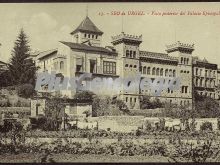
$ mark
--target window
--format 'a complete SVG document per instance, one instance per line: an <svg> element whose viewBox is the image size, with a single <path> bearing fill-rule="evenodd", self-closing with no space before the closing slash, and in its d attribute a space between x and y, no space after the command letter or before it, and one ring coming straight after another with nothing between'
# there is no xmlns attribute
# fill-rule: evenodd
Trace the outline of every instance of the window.
<svg viewBox="0 0 220 165"><path fill-rule="evenodd" d="M160 76L163 76L163 69L164 68L160 69Z"/></svg>
<svg viewBox="0 0 220 165"><path fill-rule="evenodd" d="M173 70L173 77L176 77L176 72L177 71Z"/></svg>
<svg viewBox="0 0 220 165"><path fill-rule="evenodd" d="M126 102L128 102L128 97L126 97Z"/></svg>
<svg viewBox="0 0 220 165"><path fill-rule="evenodd" d="M199 82L198 84L199 80L197 78L196 81L196 86L199 86Z"/></svg>
<svg viewBox="0 0 220 165"><path fill-rule="evenodd" d="M165 72L165 76L168 76L168 69L166 69Z"/></svg>
<svg viewBox="0 0 220 165"><path fill-rule="evenodd" d="M184 64L186 64L186 58L184 58Z"/></svg>
<svg viewBox="0 0 220 165"><path fill-rule="evenodd" d="M134 68L137 68L136 64L135 66L134 64Z"/></svg>
<svg viewBox="0 0 220 165"><path fill-rule="evenodd" d="M196 68L196 75L198 75L198 68Z"/></svg>
<svg viewBox="0 0 220 165"><path fill-rule="evenodd" d="M98 35L96 35L96 40L98 37Z"/></svg>
<svg viewBox="0 0 220 165"><path fill-rule="evenodd" d="M207 70L205 70L205 77L207 77Z"/></svg>
<svg viewBox="0 0 220 165"><path fill-rule="evenodd" d="M86 32L84 35L85 39L87 36Z"/></svg>
<svg viewBox="0 0 220 165"><path fill-rule="evenodd" d="M125 67L128 67L128 64L125 64Z"/></svg>
<svg viewBox="0 0 220 165"><path fill-rule="evenodd" d="M126 57L129 57L129 50L126 50Z"/></svg>
<svg viewBox="0 0 220 165"><path fill-rule="evenodd" d="M183 63L183 57L181 57L181 63Z"/></svg>
<svg viewBox="0 0 220 165"><path fill-rule="evenodd" d="M92 35L92 38L94 38L94 35Z"/></svg>
<svg viewBox="0 0 220 165"><path fill-rule="evenodd" d="M63 70L64 68L64 62L62 60L60 63L60 70Z"/></svg>
<svg viewBox="0 0 220 165"><path fill-rule="evenodd" d="M144 66L143 69L143 74L146 74L146 66Z"/></svg>
<svg viewBox="0 0 220 165"><path fill-rule="evenodd" d="M142 72L142 66L139 66L139 72L143 73Z"/></svg>
<svg viewBox="0 0 220 165"><path fill-rule="evenodd" d="M156 75L159 75L159 68L157 68L156 71Z"/></svg>
<svg viewBox="0 0 220 165"><path fill-rule="evenodd" d="M182 86L181 89L181 93L184 93L184 86Z"/></svg>
<svg viewBox="0 0 220 165"><path fill-rule="evenodd" d="M188 86L185 86L185 93L189 92L188 91Z"/></svg>
<svg viewBox="0 0 220 165"><path fill-rule="evenodd" d="M189 59L187 57L186 63L189 64Z"/></svg>
<svg viewBox="0 0 220 165"><path fill-rule="evenodd" d="M152 70L152 75L156 75L155 74L156 69L154 67Z"/></svg>
<svg viewBox="0 0 220 165"><path fill-rule="evenodd" d="M201 88L202 86L202 82L203 80L201 78L200 83Z"/></svg>
<svg viewBox="0 0 220 165"><path fill-rule="evenodd" d="M134 102L136 103L136 98L134 98Z"/></svg>
<svg viewBox="0 0 220 165"><path fill-rule="evenodd" d="M88 38L90 38L90 34L88 34Z"/></svg>
<svg viewBox="0 0 220 165"><path fill-rule="evenodd" d="M172 69L170 69L169 72L169 77L172 77Z"/></svg>
<svg viewBox="0 0 220 165"><path fill-rule="evenodd" d="M150 75L150 67L148 67L147 70L147 74Z"/></svg>
<svg viewBox="0 0 220 165"><path fill-rule="evenodd" d="M130 68L132 68L132 65L130 65Z"/></svg>
<svg viewBox="0 0 220 165"><path fill-rule="evenodd" d="M133 51L133 58L136 58L136 51Z"/></svg>
<svg viewBox="0 0 220 165"><path fill-rule="evenodd" d="M76 72L82 72L83 66L82 68L83 64L83 59L81 58L77 58L76 61Z"/></svg>
<svg viewBox="0 0 220 165"><path fill-rule="evenodd" d="M132 58L132 51L130 49L130 58Z"/></svg>
<svg viewBox="0 0 220 165"><path fill-rule="evenodd" d="M103 73L106 74L116 74L116 62L112 62L104 61L103 64Z"/></svg>
<svg viewBox="0 0 220 165"><path fill-rule="evenodd" d="M96 60L90 60L90 73L96 73Z"/></svg>

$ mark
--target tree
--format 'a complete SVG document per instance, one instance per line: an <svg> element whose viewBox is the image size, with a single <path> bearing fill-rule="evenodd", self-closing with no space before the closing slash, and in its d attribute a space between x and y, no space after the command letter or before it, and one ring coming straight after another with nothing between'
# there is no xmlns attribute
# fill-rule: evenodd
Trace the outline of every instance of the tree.
<svg viewBox="0 0 220 165"><path fill-rule="evenodd" d="M220 108L218 102L214 99L211 98L211 97L199 95L196 91L195 96L195 110L198 118L199 117L203 117L201 118L210 117L216 117L220 116Z"/></svg>
<svg viewBox="0 0 220 165"><path fill-rule="evenodd" d="M92 101L95 94L93 92L89 91L79 91L81 92L77 92L74 96L74 100L75 99L80 102L82 102L87 101L85 102L90 101Z"/></svg>
<svg viewBox="0 0 220 165"><path fill-rule="evenodd" d="M162 104L161 101L157 98L156 98L152 101L151 101L149 96L144 95L144 96L141 97L140 100L141 98L140 107L142 109L148 109L163 108L164 106L163 102Z"/></svg>
<svg viewBox="0 0 220 165"><path fill-rule="evenodd" d="M25 83L29 83L33 85L35 85L36 73L37 68L34 63L32 59L30 57L30 48L28 38L24 32L23 29L21 29L17 39L16 40L14 44L14 47L12 51L12 56L8 67L10 75L11 84L14 85L20 85Z"/></svg>
<svg viewBox="0 0 220 165"><path fill-rule="evenodd" d="M35 92L34 87L32 84L24 84L20 86L19 86L18 90L18 94L23 97L28 98L32 96Z"/></svg>
<svg viewBox="0 0 220 165"><path fill-rule="evenodd" d="M45 110L45 116L47 120L46 126L45 124L47 130L55 130L57 131L62 122L62 118L66 115L64 114L65 106L63 103L63 100L58 98L50 98L52 99L48 99L47 102Z"/></svg>

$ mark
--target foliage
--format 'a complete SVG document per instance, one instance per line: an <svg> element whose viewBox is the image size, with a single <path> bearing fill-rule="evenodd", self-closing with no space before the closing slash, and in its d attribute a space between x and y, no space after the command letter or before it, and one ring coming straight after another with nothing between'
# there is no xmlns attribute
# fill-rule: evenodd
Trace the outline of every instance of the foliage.
<svg viewBox="0 0 220 165"><path fill-rule="evenodd" d="M115 116L127 113L129 113L128 107L126 105L122 100L112 98L108 96L97 96L97 95L93 97L92 110L92 116Z"/></svg>
<svg viewBox="0 0 220 165"><path fill-rule="evenodd" d="M12 58L10 59L9 70L11 82L11 84L16 85L20 84L29 83L33 85L35 85L36 73L37 68L36 68L34 63L30 57L30 48L28 38L24 32L22 28L20 31L20 33L14 44L14 47L12 51Z"/></svg>
<svg viewBox="0 0 220 165"><path fill-rule="evenodd" d="M220 116L220 108L219 104L216 100L209 97L208 96L204 96L200 95L196 92L195 93L195 109L197 116L197 117L206 118L211 117L209 118Z"/></svg>
<svg viewBox="0 0 220 165"><path fill-rule="evenodd" d="M26 98L31 98L29 97L33 96L34 92L35 94L34 86L31 84L23 84L19 86L18 90L18 94L23 97Z"/></svg>
<svg viewBox="0 0 220 165"><path fill-rule="evenodd" d="M0 74L0 87L5 87L9 85L10 85L10 80L9 71L7 70L5 71L1 71Z"/></svg>
<svg viewBox="0 0 220 165"><path fill-rule="evenodd" d="M88 101L86 102L91 101L93 100L93 96L95 95L93 92L89 91L78 91L80 92L76 92L76 95L75 93L74 97L77 101L81 102Z"/></svg>
<svg viewBox="0 0 220 165"><path fill-rule="evenodd" d="M157 98L156 98L152 101L151 101L149 96L143 95L145 96L143 96L139 99L141 100L140 104L140 108L143 109L151 109L160 108L164 107L164 104L160 102L161 101Z"/></svg>
<svg viewBox="0 0 220 165"><path fill-rule="evenodd" d="M49 130L58 130L62 122L62 117L63 117L66 115L64 114L65 106L62 101L61 99L57 98L51 98L46 101L45 116L47 119L46 125L48 125L44 128L47 128Z"/></svg>
<svg viewBox="0 0 220 165"><path fill-rule="evenodd" d="M212 125L212 123L210 122L205 122L201 125L200 129L204 131L205 130L213 131L211 130L213 130Z"/></svg>

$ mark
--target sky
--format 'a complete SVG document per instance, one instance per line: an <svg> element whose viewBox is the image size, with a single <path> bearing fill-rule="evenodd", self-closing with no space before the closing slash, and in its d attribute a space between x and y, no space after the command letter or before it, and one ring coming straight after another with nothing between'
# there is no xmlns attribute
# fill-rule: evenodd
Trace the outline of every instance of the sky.
<svg viewBox="0 0 220 165"><path fill-rule="evenodd" d="M220 3L149 3L131 3L44 3L0 4L0 18L1 22L0 27L0 60L6 62L10 59L13 46L21 28L23 28L29 39L32 51L42 51L57 48L59 41L71 41L71 37L70 33L77 27L86 16L88 10L88 15L98 28L104 32L102 42L102 46L111 45L111 37L121 33L123 24L123 32L133 35L142 35L143 42L140 46L140 50L166 53L166 46L175 42L178 41L189 44L194 44L195 46L194 56L199 56L201 59L206 58L209 62L218 64L220 67L220 15L212 16L214 15L188 15L188 12L200 13L207 12L211 13L215 12L219 14L220 10ZM145 13L145 15L127 15L128 11L139 11ZM152 14L153 13L175 13L176 11L177 15L166 15L164 16ZM124 16L110 14L115 11L120 12L126 12ZM180 12L185 12L185 15L180 15ZM101 16L101 12L106 15Z"/></svg>

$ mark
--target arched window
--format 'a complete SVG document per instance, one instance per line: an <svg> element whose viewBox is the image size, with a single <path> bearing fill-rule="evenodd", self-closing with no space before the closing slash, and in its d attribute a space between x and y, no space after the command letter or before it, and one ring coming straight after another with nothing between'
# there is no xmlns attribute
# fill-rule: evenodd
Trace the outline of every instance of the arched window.
<svg viewBox="0 0 220 165"><path fill-rule="evenodd" d="M202 87L203 82L202 78L200 81L200 85L198 85Z"/></svg>
<svg viewBox="0 0 220 165"><path fill-rule="evenodd" d="M168 69L166 69L165 72L165 76L168 76Z"/></svg>
<svg viewBox="0 0 220 165"><path fill-rule="evenodd" d="M169 72L169 77L172 77L172 69L170 69Z"/></svg>
<svg viewBox="0 0 220 165"><path fill-rule="evenodd" d="M144 66L143 69L143 74L146 74L146 66Z"/></svg>
<svg viewBox="0 0 220 165"><path fill-rule="evenodd" d="M196 86L199 86L199 82L198 84L199 80L197 78L196 81Z"/></svg>
<svg viewBox="0 0 220 165"><path fill-rule="evenodd" d="M60 70L63 70L64 68L64 62L62 60L60 63Z"/></svg>
<svg viewBox="0 0 220 165"><path fill-rule="evenodd" d="M176 72L177 71L173 70L173 77L176 77Z"/></svg>
<svg viewBox="0 0 220 165"><path fill-rule="evenodd" d="M130 49L130 58L132 58L132 51Z"/></svg>
<svg viewBox="0 0 220 165"><path fill-rule="evenodd" d="M187 58L186 63L189 64L189 58Z"/></svg>
<svg viewBox="0 0 220 165"><path fill-rule="evenodd" d="M161 68L160 71L160 76L163 76L163 68Z"/></svg>
<svg viewBox="0 0 220 165"><path fill-rule="evenodd" d="M139 72L143 73L142 72L142 66L139 66Z"/></svg>
<svg viewBox="0 0 220 165"><path fill-rule="evenodd" d="M161 69L157 68L156 71L156 75L160 76L159 75L159 70Z"/></svg>
<svg viewBox="0 0 220 165"><path fill-rule="evenodd" d="M135 66L134 64L134 68L137 68L136 64Z"/></svg>
<svg viewBox="0 0 220 165"><path fill-rule="evenodd" d="M133 51L133 58L136 58L136 51Z"/></svg>
<svg viewBox="0 0 220 165"><path fill-rule="evenodd" d="M186 64L186 58L184 58L184 64Z"/></svg>
<svg viewBox="0 0 220 165"><path fill-rule="evenodd" d="M126 50L126 57L129 57L129 50Z"/></svg>
<svg viewBox="0 0 220 165"><path fill-rule="evenodd" d="M208 80L205 80L205 87L209 86L208 85Z"/></svg>
<svg viewBox="0 0 220 165"><path fill-rule="evenodd" d="M181 57L181 63L183 63L183 57Z"/></svg>
<svg viewBox="0 0 220 165"><path fill-rule="evenodd" d="M128 64L125 64L125 67L128 67Z"/></svg>
<svg viewBox="0 0 220 165"><path fill-rule="evenodd" d="M154 67L152 70L152 75L156 75L155 74L156 69Z"/></svg>
<svg viewBox="0 0 220 165"><path fill-rule="evenodd" d="M147 70L147 74L150 75L150 67L148 67Z"/></svg>
<svg viewBox="0 0 220 165"><path fill-rule="evenodd" d="M132 65L130 65L130 68L132 68Z"/></svg>

